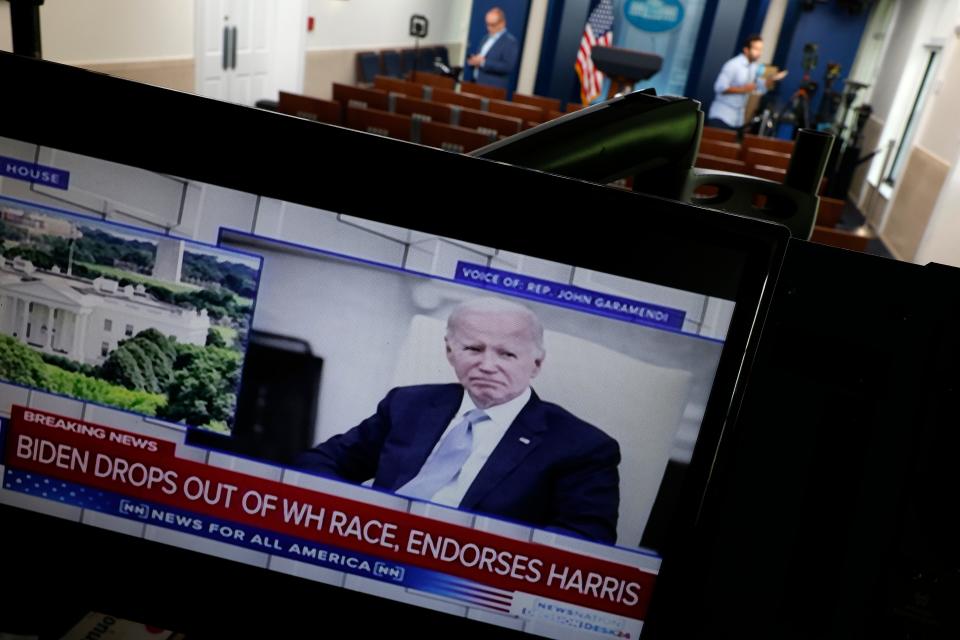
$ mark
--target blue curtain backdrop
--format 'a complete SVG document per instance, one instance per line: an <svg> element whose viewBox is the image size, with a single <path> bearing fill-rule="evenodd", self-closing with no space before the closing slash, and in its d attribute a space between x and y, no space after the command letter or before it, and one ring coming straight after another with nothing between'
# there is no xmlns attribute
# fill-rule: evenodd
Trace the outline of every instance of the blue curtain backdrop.
<svg viewBox="0 0 960 640"><path fill-rule="evenodd" d="M804 44L810 42L818 44L819 64L811 73L811 80L818 82L819 88L813 100L812 109L815 113L823 93L823 80L827 62L839 62L842 67L840 76L833 84L834 90L843 91L843 81L848 75L855 58L866 24L869 12L865 10L856 16L836 3L815 5L814 11L793 10L786 15L774 63L788 70L789 74L780 84L778 96L781 101L787 101L799 87L803 76L802 60Z"/></svg>

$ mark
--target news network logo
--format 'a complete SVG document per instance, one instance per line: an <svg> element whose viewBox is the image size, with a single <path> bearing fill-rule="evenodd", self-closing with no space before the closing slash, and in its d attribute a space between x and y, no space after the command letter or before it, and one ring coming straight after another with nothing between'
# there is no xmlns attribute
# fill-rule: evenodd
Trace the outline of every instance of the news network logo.
<svg viewBox="0 0 960 640"><path fill-rule="evenodd" d="M136 503L125 499L120 501L119 512L124 515L137 517L141 519L148 519L149 515L149 508L146 504L140 503Z"/></svg>
<svg viewBox="0 0 960 640"><path fill-rule="evenodd" d="M398 582L403 582L405 568L381 562L377 562L374 564L373 571L374 575L381 578L386 578Z"/></svg>

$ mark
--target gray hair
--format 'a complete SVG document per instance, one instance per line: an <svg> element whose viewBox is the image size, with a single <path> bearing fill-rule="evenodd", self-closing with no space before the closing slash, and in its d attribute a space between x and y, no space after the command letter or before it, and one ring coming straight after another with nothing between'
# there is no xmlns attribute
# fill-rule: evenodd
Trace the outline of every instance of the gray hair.
<svg viewBox="0 0 960 640"><path fill-rule="evenodd" d="M542 357L545 353L543 336L544 332L543 326L536 314L529 308L521 304L495 297L483 297L472 299L458 304L451 312L448 318L446 335L449 338L463 316L470 313L487 314L509 314L524 318L527 323L531 336Z"/></svg>

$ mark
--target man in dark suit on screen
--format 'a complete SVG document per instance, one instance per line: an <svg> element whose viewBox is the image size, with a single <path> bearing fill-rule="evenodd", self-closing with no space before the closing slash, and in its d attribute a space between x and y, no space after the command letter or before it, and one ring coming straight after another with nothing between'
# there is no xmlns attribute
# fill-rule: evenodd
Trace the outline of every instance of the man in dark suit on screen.
<svg viewBox="0 0 960 640"><path fill-rule="evenodd" d="M502 9L494 7L484 16L488 33L479 50L468 58L466 63L474 68L475 82L500 87L509 91L511 78L519 60L519 44L516 38L506 30L506 18Z"/></svg>
<svg viewBox="0 0 960 640"><path fill-rule="evenodd" d="M299 457L299 466L326 475L358 483L373 479L373 487L411 497L514 520L534 526L608 543L615 543L619 501L619 446L614 439L555 404L540 400L529 386L544 362L543 328L535 314L524 306L496 298L480 298L458 305L449 316L445 341L446 355L460 383L393 388L379 404L375 414L345 433L333 437Z"/></svg>

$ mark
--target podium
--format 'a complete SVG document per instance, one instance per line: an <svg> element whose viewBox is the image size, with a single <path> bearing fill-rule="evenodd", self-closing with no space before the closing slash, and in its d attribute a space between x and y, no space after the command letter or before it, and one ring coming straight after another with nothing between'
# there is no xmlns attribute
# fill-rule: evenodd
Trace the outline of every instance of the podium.
<svg viewBox="0 0 960 640"><path fill-rule="evenodd" d="M661 69L663 60L661 56L629 49L616 47L596 47L592 49L591 57L596 67L611 79L611 83L607 96L607 100L613 97L618 93L630 93L633 89L633 85L639 81L649 79Z"/></svg>

